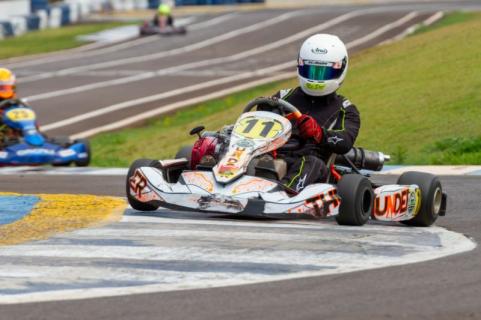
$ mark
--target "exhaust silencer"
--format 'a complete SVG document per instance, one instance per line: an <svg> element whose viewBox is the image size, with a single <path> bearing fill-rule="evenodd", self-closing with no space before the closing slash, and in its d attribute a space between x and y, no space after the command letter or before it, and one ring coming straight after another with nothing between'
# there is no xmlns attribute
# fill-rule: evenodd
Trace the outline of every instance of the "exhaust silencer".
<svg viewBox="0 0 481 320"><path fill-rule="evenodd" d="M336 158L335 164L340 165L351 166L350 162L355 165L357 169L362 169L374 171L381 171L384 165L384 163L390 160L390 156L386 155L381 152L365 150L366 149L358 148L354 147L347 153L343 155L338 155Z"/></svg>

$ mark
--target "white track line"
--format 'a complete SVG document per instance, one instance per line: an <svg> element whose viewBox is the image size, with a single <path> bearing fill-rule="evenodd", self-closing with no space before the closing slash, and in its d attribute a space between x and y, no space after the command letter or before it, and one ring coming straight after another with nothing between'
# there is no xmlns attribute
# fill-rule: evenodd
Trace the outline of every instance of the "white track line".
<svg viewBox="0 0 481 320"><path fill-rule="evenodd" d="M96 56L113 52L142 45L161 40L156 36L150 36L110 46L93 51L85 52L71 53L70 50L64 55L65 52L58 53L54 56L51 55L47 57L15 63L4 63L10 68L16 68L41 64L50 63L81 58ZM237 12L223 15L201 22L189 25L190 32L194 32L198 30L218 24L226 20L228 20L238 15ZM89 50L93 48L93 45L99 45L95 42L94 44L81 47ZM89 48L85 47L89 46Z"/></svg>
<svg viewBox="0 0 481 320"><path fill-rule="evenodd" d="M249 82L247 83L235 86L228 89L220 90L203 96L185 100L166 105L156 109L141 113L135 116L99 127L78 133L71 136L72 139L78 139L82 137L89 137L98 133L117 129L160 115L185 107L225 96L237 92L249 89L258 86L277 81L285 80L293 77L297 74L294 72L290 72L279 75ZM246 75L246 77L252 77L259 72L254 72L250 75ZM289 63L293 66L292 62Z"/></svg>
<svg viewBox="0 0 481 320"><path fill-rule="evenodd" d="M444 17L444 12L442 11L440 11L434 14L423 22L422 25L427 26L429 26L438 21Z"/></svg>
<svg viewBox="0 0 481 320"><path fill-rule="evenodd" d="M258 76L268 75L272 73L293 65L292 61L287 64L280 65L280 67L275 69L267 68L252 72L246 72L199 83L188 87L177 89L166 92L137 99L123 102L76 116L60 121L48 125L42 126L41 131L48 131L62 127L68 126L72 124L109 113L155 101L184 94L195 91L208 88L215 86L233 82ZM286 75L280 75L283 80ZM291 72L286 76L292 76Z"/></svg>
<svg viewBox="0 0 481 320"><path fill-rule="evenodd" d="M444 12L440 11L434 14L426 19L422 23L413 25L409 27L402 32L398 35L379 44L383 45L391 43L397 41L406 37L407 36L412 34L421 27L424 26L429 26L434 23L438 21L444 16Z"/></svg>
<svg viewBox="0 0 481 320"><path fill-rule="evenodd" d="M122 84L148 79L191 69L209 66L239 60L275 49L306 37L312 34L328 28L362 14L363 13L358 11L342 15L327 22L317 26L308 29L283 39L266 44L257 48L247 50L233 55L192 62L185 64L167 68L160 69L153 71L113 80L108 80L56 91L25 97L28 101L35 101L76 93Z"/></svg>
<svg viewBox="0 0 481 320"><path fill-rule="evenodd" d="M404 24L408 22L417 16L418 12L412 12L398 20L386 25L371 33L363 37L358 39L355 41L351 42L351 46L357 46L361 44L365 43L378 37L383 34Z"/></svg>
<svg viewBox="0 0 481 320"><path fill-rule="evenodd" d="M306 11L295 11L278 16L274 18L239 29L231 31L221 35L192 44L182 47L165 51L144 55L120 59L103 62L87 65L64 69L52 72L44 73L40 75L32 76L18 79L19 83L25 83L58 76L73 74L78 72L123 65L154 60L183 53L190 52L216 44L239 36L247 33L254 32L261 29L280 23L305 12Z"/></svg>
<svg viewBox="0 0 481 320"><path fill-rule="evenodd" d="M257 80L252 82L214 93L180 102L178 102L139 114L139 115L96 128L84 131L73 135L72 138L84 138L95 134L120 128L158 115L175 110L174 108L181 108L187 106L186 102L194 104L198 103L219 97L219 93L230 94L260 85L259 81L263 84L268 83L262 80ZM90 118L92 113L86 114L85 114L64 120L61 123L62 126L68 125ZM347 48L352 48L373 39L374 38L368 36L362 37L363 41L355 40L347 44ZM390 28L382 27L383 33L390 31L393 28L397 28L399 20L406 20L405 18L412 15L411 13L406 16L393 23L389 24ZM134 104L137 99L132 101L126 102L108 107L107 108L113 107L115 112L119 108L124 109L127 103L129 108L133 102ZM271 81L278 81L281 79L287 79L287 76L275 76L267 79L277 79ZM49 128L47 125L45 131L52 129L54 124L58 128L59 124L52 123ZM101 110L108 110L108 112L114 112L109 109L104 108L94 111L93 113L100 112L104 112ZM382 35L378 31L379 29L370 34ZM285 69L283 68L279 68L277 69L270 69L271 72ZM281 65L289 66L289 61Z"/></svg>

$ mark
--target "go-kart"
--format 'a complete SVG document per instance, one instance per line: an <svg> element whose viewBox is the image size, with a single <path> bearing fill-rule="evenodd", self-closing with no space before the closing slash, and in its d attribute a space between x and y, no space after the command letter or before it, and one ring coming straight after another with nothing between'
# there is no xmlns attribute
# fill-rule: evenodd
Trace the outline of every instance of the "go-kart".
<svg viewBox="0 0 481 320"><path fill-rule="evenodd" d="M145 21L143 25L139 27L139 32L140 36L159 35L163 36L178 35L182 35L186 34L187 30L186 28L182 26L178 27L172 26L166 26L162 28L153 24L153 22L149 21Z"/></svg>
<svg viewBox="0 0 481 320"><path fill-rule="evenodd" d="M18 99L14 100L6 100L0 103L0 110L2 110L2 123L0 129L0 166L38 165L51 164L55 166L67 166L73 163L79 166L88 166L91 158L89 143L87 140L82 139L71 141L67 138L49 138L39 132L36 122L36 114L24 101Z"/></svg>
<svg viewBox="0 0 481 320"><path fill-rule="evenodd" d="M440 216L445 215L447 198L437 177L430 174L419 172L407 172L400 176L396 184L378 185L370 181L362 169L381 170L385 161L389 158L381 153L355 148L345 155L332 155L327 162L329 173L325 181L309 185L299 192L286 187L279 182L286 173L286 164L282 157L273 157L287 150L295 151L296 145L290 143L292 124L288 119L298 118L302 115L297 108L282 99L258 98L248 104L234 126L228 126L217 132L202 132L203 127L194 128L191 133L200 136L194 146L181 149L174 160L160 160L140 159L133 162L129 169L126 181L126 196L132 208L142 211L151 211L161 207L178 210L274 218L308 217L323 218L335 216L338 223L344 225L364 225L370 218L383 221L396 221L415 226L430 226ZM256 106L268 104L282 112L252 111Z"/></svg>

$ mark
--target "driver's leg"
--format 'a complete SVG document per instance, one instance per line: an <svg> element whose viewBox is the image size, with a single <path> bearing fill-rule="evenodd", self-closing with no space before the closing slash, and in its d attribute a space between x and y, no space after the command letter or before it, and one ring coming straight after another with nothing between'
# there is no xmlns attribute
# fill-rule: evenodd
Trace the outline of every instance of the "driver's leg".
<svg viewBox="0 0 481 320"><path fill-rule="evenodd" d="M311 155L307 155L301 157L291 158L287 158L286 161L288 165L288 171L285 177L281 181L284 185L295 190L299 192L303 190L307 185L318 182L322 179L321 178L327 175L327 168L323 160L315 156Z"/></svg>

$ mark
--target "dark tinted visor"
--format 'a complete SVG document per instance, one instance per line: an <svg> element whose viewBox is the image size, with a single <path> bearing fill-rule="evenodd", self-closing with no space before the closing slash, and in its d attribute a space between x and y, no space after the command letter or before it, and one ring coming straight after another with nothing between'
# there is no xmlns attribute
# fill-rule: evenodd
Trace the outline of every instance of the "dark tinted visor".
<svg viewBox="0 0 481 320"><path fill-rule="evenodd" d="M346 66L346 60L338 63L326 63L310 64L309 61L300 61L298 68L299 75L306 79L318 81L323 81L337 79L341 76Z"/></svg>

